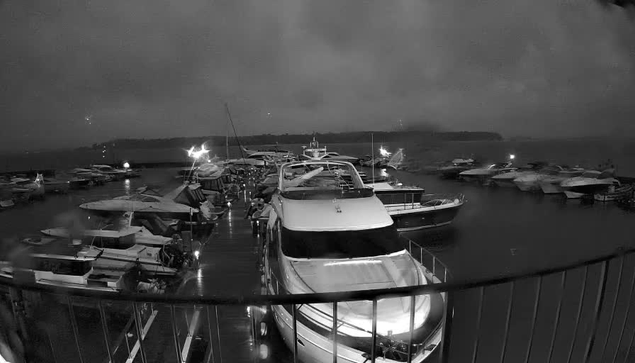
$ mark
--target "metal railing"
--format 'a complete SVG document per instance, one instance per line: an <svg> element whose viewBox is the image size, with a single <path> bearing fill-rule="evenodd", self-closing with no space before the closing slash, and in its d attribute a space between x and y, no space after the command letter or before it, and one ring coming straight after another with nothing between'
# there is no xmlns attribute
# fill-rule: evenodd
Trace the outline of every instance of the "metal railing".
<svg viewBox="0 0 635 363"><path fill-rule="evenodd" d="M149 295L62 289L11 280L0 280L1 339L14 351L17 363L23 357L30 362L183 362L187 361L226 362L253 361L257 359L294 362L300 360L309 342L306 334L300 336L299 307L308 304L330 304L334 315L338 317L338 305L343 302L368 301L372 307L372 322L369 334L373 347L386 338L377 333L378 302L385 298L404 297L414 301L417 296L439 293L445 296L443 339L426 361L460 362L631 362L634 358L635 319L632 315L635 278L635 250L622 250L594 259L545 270L467 282L449 282L447 268L436 257L425 254L425 249L413 242L408 247L413 257L419 253L432 273L443 278L438 283L420 286L345 292L290 295L200 296ZM255 336L271 335L273 324L265 334L258 321L247 317L246 308L255 306L274 307L290 306L288 350L283 344L267 354L262 344L256 344ZM347 361L348 349L339 334L331 334L328 346L323 346L321 352L333 357L332 362L375 362L382 353L372 349L370 355ZM333 319L331 331L341 331L341 319ZM411 310L410 337L414 329L414 309ZM282 324L279 315L276 322Z"/></svg>

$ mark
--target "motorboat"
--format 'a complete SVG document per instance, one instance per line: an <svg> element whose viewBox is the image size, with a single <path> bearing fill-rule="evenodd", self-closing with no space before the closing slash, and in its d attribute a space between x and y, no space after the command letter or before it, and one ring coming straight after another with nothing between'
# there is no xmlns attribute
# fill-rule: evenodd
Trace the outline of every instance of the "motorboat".
<svg viewBox="0 0 635 363"><path fill-rule="evenodd" d="M33 283L41 285L62 287L74 289L117 293L123 291L135 291L138 283L133 274L121 273L109 273L102 271L97 271L94 265L101 256L103 252L95 249L84 250L80 243L71 245L58 243L54 240L49 240L40 245L28 244L15 248L7 258L0 262L0 278L14 279L20 282Z"/></svg>
<svg viewBox="0 0 635 363"><path fill-rule="evenodd" d="M533 162L523 166L519 167L518 169L496 175L492 176L491 180L494 185L501 187L516 187L515 179L528 175L537 173L539 169L543 168L547 164L542 162Z"/></svg>
<svg viewBox="0 0 635 363"><path fill-rule="evenodd" d="M459 178L466 181L473 182L479 182L485 184L489 183L491 177L496 175L505 173L516 170L516 168L511 167L512 163L510 162L506 162L504 163L494 163L489 165L485 167L472 169L464 171L459 174Z"/></svg>
<svg viewBox="0 0 635 363"><path fill-rule="evenodd" d="M560 184L567 198L572 199L580 198L585 195L600 193L607 191L612 186L617 187L621 186L620 182L613 177L613 170L607 170L603 172L592 170L587 170L582 175L564 180Z"/></svg>
<svg viewBox="0 0 635 363"><path fill-rule="evenodd" d="M380 182L381 183L366 184L366 186L372 188L377 197L381 200L389 214L393 220L399 232L415 231L448 225L452 223L465 201L463 194L451 195L444 195L426 194L424 189L416 186L404 186L400 183Z"/></svg>
<svg viewBox="0 0 635 363"><path fill-rule="evenodd" d="M140 225L135 227L127 227L119 230L97 229L96 230L86 229L75 231L62 227L40 230L43 235L64 239L79 239L86 244L90 244L105 247L109 246L122 247L129 247L136 244L151 247L162 247L173 242L173 238L153 235L145 228Z"/></svg>
<svg viewBox="0 0 635 363"><path fill-rule="evenodd" d="M359 158L350 156L342 155L336 152L327 150L326 146L321 147L315 136L308 146L303 146L303 153L299 157L300 160L321 160L344 161L352 163L357 163L359 160Z"/></svg>
<svg viewBox="0 0 635 363"><path fill-rule="evenodd" d="M613 185L609 186L607 191L594 194L594 200L602 202L618 201L619 200L626 199L633 196L634 187L632 184L624 185Z"/></svg>
<svg viewBox="0 0 635 363"><path fill-rule="evenodd" d="M470 158L466 159L462 158L456 158L451 161L446 165L441 166L437 169L442 178L449 179L456 179L461 172L473 169L477 166L475 161Z"/></svg>
<svg viewBox="0 0 635 363"><path fill-rule="evenodd" d="M113 168L112 166L108 165L98 164L94 164L96 165L91 165L91 169L97 172L97 173L109 176L114 180L121 180L127 177L127 171L122 169Z"/></svg>
<svg viewBox="0 0 635 363"><path fill-rule="evenodd" d="M22 200L40 199L44 197L45 191L44 180L43 175L38 173L34 180L27 178L11 178L8 187L11 192L15 197L15 199Z"/></svg>
<svg viewBox="0 0 635 363"><path fill-rule="evenodd" d="M161 201L157 201L156 197L146 196L142 196L135 199L119 199L103 200L81 204L80 208L96 214L106 215L114 213L129 212L134 212L138 214L149 213L166 216L170 216L178 219L187 220L191 219L196 220L195 214L199 214L199 209L182 204L173 202Z"/></svg>
<svg viewBox="0 0 635 363"><path fill-rule="evenodd" d="M76 168L71 170L71 174L72 174L79 178L88 180L88 185L92 184L95 185L102 185L107 182L112 180L112 176L97 172L93 169L81 168Z"/></svg>
<svg viewBox="0 0 635 363"><path fill-rule="evenodd" d="M585 170L581 168L574 168L570 169L559 165L549 165L535 172L527 173L514 179L514 183L522 192L541 191L541 182L544 180L553 180L553 177L558 177L560 181L573 177L581 175Z"/></svg>
<svg viewBox="0 0 635 363"><path fill-rule="evenodd" d="M566 168L554 174L545 174L539 179L538 183L540 188L544 194L559 194L565 192L560 185L563 181L571 178L581 176L585 171L585 169L577 167L572 168Z"/></svg>
<svg viewBox="0 0 635 363"><path fill-rule="evenodd" d="M271 209L267 219L267 234L262 251L264 288L267 294L295 294L351 291L424 285L440 281L405 249L392 219L372 189L366 187L350 162L321 160L287 163L281 167L278 187L271 200ZM337 361L366 362L374 350L382 362L421 362L429 356L440 343L442 332L442 315L445 305L445 295L437 293L414 298L414 311L411 311L410 297L378 299L376 321L370 301L344 302L337 303ZM291 306L275 305L271 307L273 318L287 346L292 350L296 339L299 362L333 362L333 304L302 304L292 313ZM377 341L372 340L372 321L376 322ZM292 314L297 318L297 337L294 333ZM410 313L414 315L413 330L410 336ZM344 180L340 174L350 174L351 180Z"/></svg>
<svg viewBox="0 0 635 363"><path fill-rule="evenodd" d="M247 149L246 147L242 147L242 149L248 156L259 154L263 155L267 155L277 157L288 157L294 154L289 150L281 149L276 145L275 147L267 149L261 149L255 150Z"/></svg>

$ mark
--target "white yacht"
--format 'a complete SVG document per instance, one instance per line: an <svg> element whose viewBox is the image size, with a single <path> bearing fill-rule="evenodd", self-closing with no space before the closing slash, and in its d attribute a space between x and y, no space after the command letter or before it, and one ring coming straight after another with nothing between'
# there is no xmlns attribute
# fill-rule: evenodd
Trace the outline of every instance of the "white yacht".
<svg viewBox="0 0 635 363"><path fill-rule="evenodd" d="M512 162L507 162L505 163L495 163L481 168L477 168L464 171L459 174L459 178L467 181L471 181L480 182L484 184L488 183L493 176L504 173L514 171L518 168L511 168Z"/></svg>
<svg viewBox="0 0 635 363"><path fill-rule="evenodd" d="M580 176L564 180L560 184L567 198L571 199L580 198L585 195L606 192L611 186L620 187L620 182L613 177L613 170L607 170L603 172L591 170L587 170Z"/></svg>
<svg viewBox="0 0 635 363"><path fill-rule="evenodd" d="M359 158L344 155L340 155L339 153L331 151L327 151L326 146L321 147L318 141L314 137L308 146L303 146L303 153L299 157L300 160L325 160L340 161L344 161L352 163L357 163L359 160Z"/></svg>
<svg viewBox="0 0 635 363"><path fill-rule="evenodd" d="M560 182L568 178L569 178L581 175L584 171L584 169L578 168L569 169L558 165L550 165L535 172L523 175L514 180L514 184L522 191L528 192L531 191L541 191L541 182L546 179L552 181L551 177L561 177Z"/></svg>
<svg viewBox="0 0 635 363"><path fill-rule="evenodd" d="M516 187L515 180L518 178L528 175L534 174L541 168L546 164L542 162L535 162L533 163L528 163L526 166L522 166L515 170L495 175L491 179L494 184L500 187Z"/></svg>
<svg viewBox="0 0 635 363"><path fill-rule="evenodd" d="M544 194L556 194L563 193L564 191L560 184L564 181L571 178L581 176L585 171L585 169L576 167L569 169L565 168L565 169L554 174L549 174L543 175L541 179L538 182L540 188Z"/></svg>
<svg viewBox="0 0 635 363"><path fill-rule="evenodd" d="M440 281L404 248L393 221L382 203L369 188L365 187L353 165L347 162L318 160L284 164L280 169L278 189L272 197L267 227L267 236L263 252L264 288L268 294L294 294L336 292L424 285ZM367 301L337 303L337 360L341 362L367 362L372 351L377 352L378 362L406 362L410 350L410 361L419 363L428 357L440 343L442 332L442 313L445 303L445 295L434 293L429 295L416 297L414 305L414 339L410 341L410 319L411 311L410 298L384 298L378 301L377 316L377 345L373 347L371 334L373 321L372 303ZM303 362L333 362L333 304L308 304L297 307L297 334L298 359ZM286 344L292 350L295 342L290 306L272 306L274 320ZM344 180L342 173L351 176Z"/></svg>

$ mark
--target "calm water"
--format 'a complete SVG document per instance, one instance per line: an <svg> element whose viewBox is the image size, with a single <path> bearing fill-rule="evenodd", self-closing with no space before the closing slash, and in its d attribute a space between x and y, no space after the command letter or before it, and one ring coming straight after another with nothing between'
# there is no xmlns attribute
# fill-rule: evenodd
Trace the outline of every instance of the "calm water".
<svg viewBox="0 0 635 363"><path fill-rule="evenodd" d="M392 174L405 184L418 184L433 193L465 193L467 202L451 227L432 232L409 234L411 238L432 250L449 266L456 280L467 280L498 276L509 273L540 269L591 258L614 251L617 247L634 247L635 214L626 212L611 204L584 205L579 201L567 201L564 197L522 193L516 189L480 187L453 181L440 180L435 176L396 172ZM180 182L173 178L175 170L144 170L142 178L112 183L106 185L64 195L52 195L41 201L0 212L0 233L3 237L2 247L7 245L7 239L21 235L37 233L41 229L62 225L71 220L81 221L88 216L77 211L78 204L133 192L142 185L162 186L165 192ZM252 294L256 277L255 266L239 264L234 266L219 248L231 248L231 253L253 253L253 245L224 247L221 243L203 257L203 267L196 288L196 293L222 294ZM504 311L509 293L509 287L502 286L490 289L487 293L481 334L486 346L479 354L479 361L485 362L497 358ZM452 361L461 362L470 357L475 330L474 324L476 292L468 291L457 296L457 312L452 346L457 354ZM529 282L516 286L516 301L513 327L526 327L531 309L533 285ZM568 297L562 310L570 313L562 324L565 331L571 329L582 277L581 273L571 273L572 283L568 283ZM510 337L510 356L507 361L520 361L527 338L520 332ZM562 361L566 355L571 337L566 334L558 339L555 361ZM554 296L558 294L557 278L545 279L545 294ZM223 322L235 331L245 331L239 318ZM536 345L549 343L549 324L536 340ZM546 315L552 314L555 307L554 301L550 300L540 306ZM627 334L634 330L635 324L629 320ZM540 354L536 354L530 361L544 361ZM577 335L587 333L588 321ZM590 304L585 303L585 312L589 309ZM241 208L232 213L244 213ZM249 232L241 234L243 240ZM230 238L224 244L231 245Z"/></svg>

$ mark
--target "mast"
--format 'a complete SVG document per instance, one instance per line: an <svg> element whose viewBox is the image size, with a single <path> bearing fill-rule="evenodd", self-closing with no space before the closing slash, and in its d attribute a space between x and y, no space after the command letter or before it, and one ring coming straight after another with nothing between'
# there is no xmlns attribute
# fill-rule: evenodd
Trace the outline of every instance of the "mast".
<svg viewBox="0 0 635 363"><path fill-rule="evenodd" d="M226 124L226 160L229 160L229 125L229 117L227 117ZM228 112L228 107L227 103L225 103L225 107L227 112Z"/></svg>
<svg viewBox="0 0 635 363"><path fill-rule="evenodd" d="M372 175L372 180L373 186L374 188L375 180L375 169L374 150L374 133L371 133L371 149L372 147L371 153L371 157Z"/></svg>

